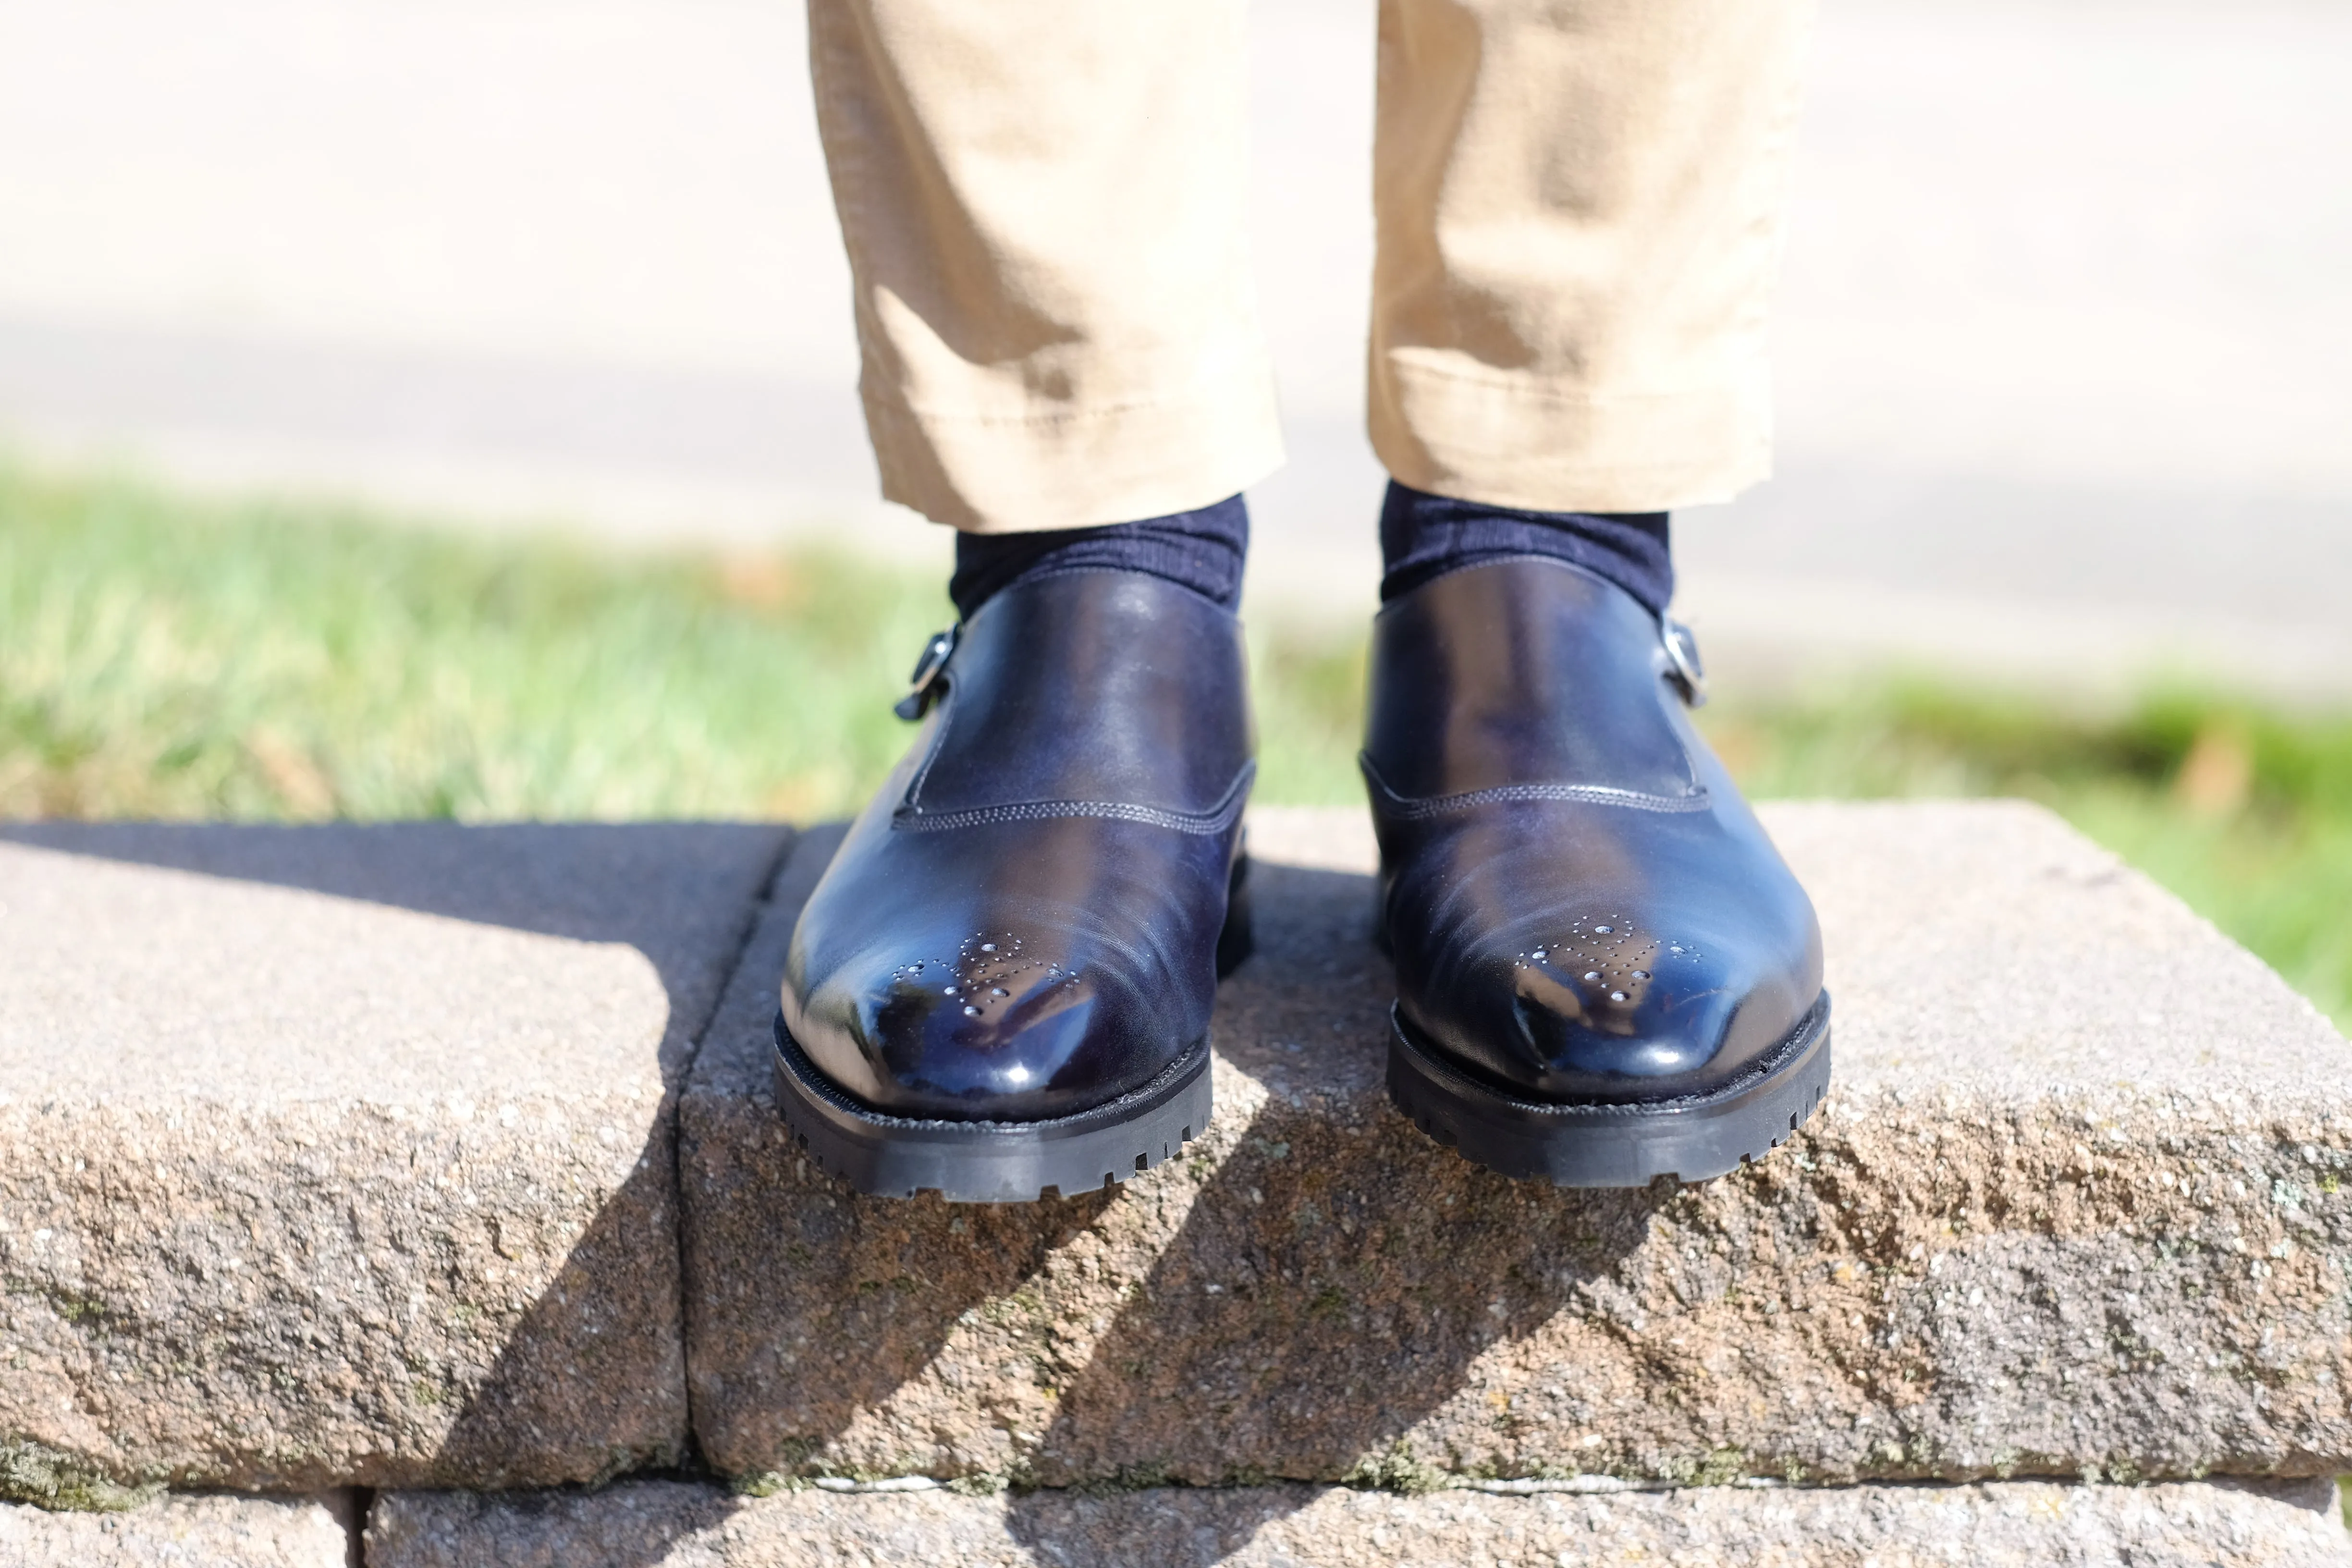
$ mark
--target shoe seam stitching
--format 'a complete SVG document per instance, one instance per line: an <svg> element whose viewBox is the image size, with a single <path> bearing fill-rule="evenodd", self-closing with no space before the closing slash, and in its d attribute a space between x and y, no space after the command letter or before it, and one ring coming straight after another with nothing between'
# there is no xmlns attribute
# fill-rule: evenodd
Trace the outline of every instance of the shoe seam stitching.
<svg viewBox="0 0 2352 1568"><path fill-rule="evenodd" d="M1245 805L1255 773L1255 761L1245 763L1220 803L1206 813L1184 813L1129 803L1071 799L1019 802L931 814L908 804L893 812L893 829L911 831L937 831L1008 822L1086 817L1129 822L1210 837L1232 828Z"/></svg>
<svg viewBox="0 0 2352 1568"><path fill-rule="evenodd" d="M1527 784L1497 786L1433 797L1410 797L1400 795L1381 775L1368 753L1362 753L1358 762L1382 810L1398 820L1419 820L1485 805L1545 801L1567 801L1675 815L1708 809L1712 800L1705 784L1696 783L1690 792L1678 796L1604 785L1569 784Z"/></svg>

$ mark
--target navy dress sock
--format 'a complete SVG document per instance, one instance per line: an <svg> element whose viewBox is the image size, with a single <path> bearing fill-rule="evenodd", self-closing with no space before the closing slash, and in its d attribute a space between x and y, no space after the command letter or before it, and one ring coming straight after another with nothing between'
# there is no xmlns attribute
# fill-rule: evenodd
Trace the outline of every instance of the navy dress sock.
<svg viewBox="0 0 2352 1568"><path fill-rule="evenodd" d="M1074 569L1122 569L1150 573L1194 590L1227 610L1238 605L1248 539L1248 515L1243 497L1237 495L1205 508L1130 522L1069 530L988 535L959 533L950 594L961 616L968 619L987 599L1020 579Z"/></svg>
<svg viewBox="0 0 2352 1568"><path fill-rule="evenodd" d="M1489 559L1528 554L1550 556L1587 568L1625 590L1654 614L1663 613L1675 591L1667 513L1540 512L1490 506L1430 494L1391 481L1381 512L1381 535L1385 568L1380 596L1385 603L1450 570Z"/></svg>
<svg viewBox="0 0 2352 1568"><path fill-rule="evenodd" d="M1675 591L1667 513L1540 512L1485 505L1431 494L1391 481L1382 510L1380 532L1385 568L1380 595L1384 603L1457 566L1512 555L1549 555L1583 566L1622 588L1654 613L1662 613ZM1205 508L1130 522L1069 530L987 535L959 533L950 595L965 618L997 592L1029 575L1072 569L1123 569L1148 572L1182 584L1230 610L1238 605L1248 542L1248 514L1239 495Z"/></svg>

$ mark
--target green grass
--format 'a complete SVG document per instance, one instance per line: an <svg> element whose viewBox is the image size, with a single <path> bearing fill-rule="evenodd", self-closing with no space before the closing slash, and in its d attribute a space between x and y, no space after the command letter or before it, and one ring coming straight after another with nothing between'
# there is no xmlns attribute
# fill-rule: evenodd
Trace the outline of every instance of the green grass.
<svg viewBox="0 0 2352 1568"><path fill-rule="evenodd" d="M189 502L127 484L44 481L0 470L0 814L261 818L457 816L808 816L841 810L886 766L902 738L887 710L893 679L946 614L945 602L871 567L818 557L740 559L603 555L552 541L488 540L386 527L354 515Z"/></svg>
<svg viewBox="0 0 2352 1568"><path fill-rule="evenodd" d="M612 554L553 539L488 538L407 527L331 508L197 502L125 482L40 479L0 466L0 816L215 817L235 819L736 816L812 818L854 810L906 744L908 730L889 712L922 640L953 616L939 583L826 552ZM1339 799L1352 787L1353 693L1360 679L1350 650L1275 637L1259 650L1265 688L1264 777L1287 799Z"/></svg>
<svg viewBox="0 0 2352 1568"><path fill-rule="evenodd" d="M907 742L888 706L923 637L950 616L938 583L847 557L804 552L748 555L604 553L561 542L440 532L310 506L197 502L124 481L43 478L0 466L0 815L242 818L826 816L853 810ZM1766 704L1720 702L1701 715L1735 772L1759 795L2023 795L2044 802L2164 883L2268 960L2343 1025L2352 1025L2352 716L2291 717L2224 697L2165 693L2122 712L2084 716L2025 696L1890 678ZM1360 801L1352 761L1363 679L1360 638L1255 626L1263 802Z"/></svg>

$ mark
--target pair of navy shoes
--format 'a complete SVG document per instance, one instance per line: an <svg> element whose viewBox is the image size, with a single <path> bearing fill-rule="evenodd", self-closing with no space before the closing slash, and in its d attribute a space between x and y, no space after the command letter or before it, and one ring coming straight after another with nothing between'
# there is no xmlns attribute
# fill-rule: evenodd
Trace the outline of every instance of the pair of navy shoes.
<svg viewBox="0 0 2352 1568"><path fill-rule="evenodd" d="M1248 953L1250 914L1242 819L1255 769L1242 631L1235 616L1187 588L1142 572L1077 569L1022 579L930 645L901 713L924 723L914 745L852 828L802 913L790 950L776 1033L779 1105L808 1154L863 1193L1003 1202L1095 1189L1157 1165L1205 1129L1211 1112L1210 1024L1217 980ZM1399 596L1374 621L1363 769L1381 849L1376 932L1397 977L1387 1081L1398 1107L1431 1135L1496 1171L1575 1187L1717 1176L1784 1142L1827 1092L1831 1054L1819 927L1809 900L1686 715L1702 679L1687 633L1581 567L1532 555L1465 565Z"/></svg>

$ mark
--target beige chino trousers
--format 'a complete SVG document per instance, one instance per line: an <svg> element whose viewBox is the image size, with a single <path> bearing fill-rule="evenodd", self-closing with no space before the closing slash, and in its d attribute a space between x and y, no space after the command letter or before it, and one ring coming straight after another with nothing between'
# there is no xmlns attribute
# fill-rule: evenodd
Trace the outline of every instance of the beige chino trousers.
<svg viewBox="0 0 2352 1568"><path fill-rule="evenodd" d="M864 405L887 497L966 531L1019 531L1133 521L1207 505L1261 479L1283 460L1276 395L1250 278L1245 221L1245 0L809 0L819 119L854 279ZM1762 324L1777 255L1809 0L1380 0L1369 425L1377 456L1402 483L1447 496L1521 509L1642 511L1726 499L1769 471L1769 414Z"/></svg>

